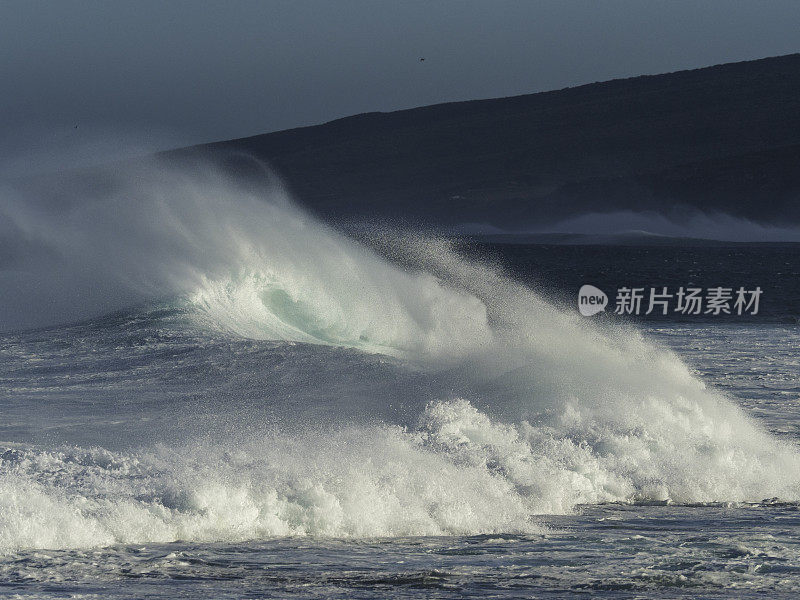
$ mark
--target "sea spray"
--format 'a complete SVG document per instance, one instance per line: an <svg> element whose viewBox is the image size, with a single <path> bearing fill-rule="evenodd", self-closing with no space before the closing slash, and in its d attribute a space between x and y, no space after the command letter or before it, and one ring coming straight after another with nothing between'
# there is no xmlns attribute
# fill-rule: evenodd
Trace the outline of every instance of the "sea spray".
<svg viewBox="0 0 800 600"><path fill-rule="evenodd" d="M635 330L590 322L560 309L494 267L465 259L444 240L382 232L367 244L349 238L294 208L280 189L253 191L209 170L199 172L154 168L122 177L109 196L68 203L65 212L7 204L5 229L40 251L22 257L3 277L37 276L40 297L21 287L4 315L20 314L35 304L53 306L59 318L147 301L169 312L180 306L181 321L163 318L158 310L125 312L127 321L144 321L142 361L171 359L167 332L190 327L198 348L223 337L233 349L241 340L254 340L253 352L279 353L276 343L303 344L302 351L270 362L255 354L244 372L218 366L212 353L191 371L202 385L225 395L203 398L216 423L238 418L248 434L240 440L218 426L194 441L163 439L146 447L119 451L51 445L10 448L2 457L0 548L70 547L173 540L228 541L287 535L352 537L536 531L536 514L567 513L582 504L609 502L680 503L757 502L765 498L800 501L800 457L795 447L772 437L721 393L707 387L672 353L656 346ZM236 385L269 377L250 370L277 368L282 360L296 360L295 371L334 367L374 374L369 357L388 356L397 371L413 372L422 383L408 390L402 419L387 422L381 395L325 387L307 395L323 405L358 407L318 423L308 420L315 407L297 406L296 394L283 397L282 431L252 425L258 413L225 412L241 391ZM88 328L110 338L105 353L121 344L114 319L96 321ZM396 376L372 381L374 391L397 386ZM91 347L85 365L100 349L87 337L70 344ZM311 361L324 347L349 352ZM439 395L430 402L419 391L425 388ZM210 385L216 376L226 377L224 388ZM312 376L293 385L320 385ZM22 348L20 365L35 355Z"/></svg>

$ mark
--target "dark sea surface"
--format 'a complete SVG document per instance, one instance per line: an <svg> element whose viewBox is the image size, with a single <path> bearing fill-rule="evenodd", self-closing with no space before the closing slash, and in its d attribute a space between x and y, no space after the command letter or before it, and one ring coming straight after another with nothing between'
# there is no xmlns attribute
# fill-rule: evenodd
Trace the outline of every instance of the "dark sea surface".
<svg viewBox="0 0 800 600"><path fill-rule="evenodd" d="M186 294L73 324L0 335L0 597L15 598L796 598L800 592L800 289L797 245L740 245L728 247L472 246L466 253L505 270L507 277L431 246L413 257L420 269L402 271L347 245L340 256L320 251L317 261L350 266L345 277L321 268L313 280L291 269L240 272ZM577 290L587 283L613 294L618 287L762 287L761 309L757 316L581 317L577 310Z"/></svg>
<svg viewBox="0 0 800 600"><path fill-rule="evenodd" d="M613 311L614 297L620 288L645 288L645 295L652 288L674 294L682 287L714 288L718 287L751 290L761 287L759 313L755 315L720 314L716 315L685 315L674 311L674 301L665 317L658 308L649 315L624 315L626 319L694 322L705 321L798 323L800 316L800 244L791 243L688 246L630 245L621 246L599 245L552 245L476 244L466 249L470 255L490 257L520 280L538 289L544 289L563 306L576 305L578 289L584 284L594 285L608 294L611 302L609 313Z"/></svg>

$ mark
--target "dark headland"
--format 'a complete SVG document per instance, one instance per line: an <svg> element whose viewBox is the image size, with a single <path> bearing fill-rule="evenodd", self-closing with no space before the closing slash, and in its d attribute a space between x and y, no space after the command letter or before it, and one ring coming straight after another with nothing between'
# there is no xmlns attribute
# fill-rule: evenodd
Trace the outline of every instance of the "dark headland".
<svg viewBox="0 0 800 600"><path fill-rule="evenodd" d="M770 224L800 223L800 53L659 75L635 77L516 97L442 104L388 113L367 113L312 126L205 145L170 153L173 157L198 152L246 152L272 164L301 202L327 218L385 218L444 224L476 222L517 229L591 211L652 210L667 214L685 211L721 212Z"/></svg>
<svg viewBox="0 0 800 600"><path fill-rule="evenodd" d="M269 162L300 202L324 218L342 221L379 220L448 227L475 222L502 230L525 231L581 214L621 211L654 211L674 219L696 214L724 214L768 225L795 226L800 218L800 53L659 75L635 77L522 96L441 104L387 113L367 113L316 125L170 151L159 155L169 161L208 156L219 158L228 169L244 170L243 155ZM92 195L112 184L107 168L64 175ZM49 180L33 184L48 193L59 188Z"/></svg>

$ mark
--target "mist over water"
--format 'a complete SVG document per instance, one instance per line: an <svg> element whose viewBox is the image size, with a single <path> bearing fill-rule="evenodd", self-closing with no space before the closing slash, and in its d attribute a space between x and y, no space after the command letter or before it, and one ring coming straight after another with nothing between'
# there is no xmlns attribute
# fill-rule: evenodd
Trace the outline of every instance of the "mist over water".
<svg viewBox="0 0 800 600"><path fill-rule="evenodd" d="M183 293L196 288L203 279L236 267L250 250L242 240L257 235L258 222L271 221L278 205L287 203L278 190L263 188L258 196L235 183L209 165L195 165L182 169L151 163L125 169L110 168L98 184L99 193L66 177L56 178L30 191L7 185L0 193L0 243L3 249L2 278L6 295L0 308L0 327L6 329L61 323L89 317L151 299ZM284 207L281 219L306 219Z"/></svg>
<svg viewBox="0 0 800 600"><path fill-rule="evenodd" d="M9 191L3 197L2 243L4 248L2 322L7 330L91 317L126 308L122 322L144 327L136 364L141 373L172 373L182 353L168 354L170 340L191 335L195 347L207 349L193 368L191 396L198 394L225 418L266 424L236 438L220 430L193 441L175 438L114 450L17 442L1 456L0 548L73 547L170 540L227 541L286 535L352 537L537 531L536 515L572 512L578 505L608 502L673 503L758 502L768 497L800 502L800 456L795 446L771 436L720 393L708 387L675 356L632 330L594 323L561 311L496 268L463 259L443 240L380 232L367 245L340 234L296 208L281 188L238 183L207 166L200 170L152 164L117 176L110 195L43 205ZM101 372L92 336L101 336L107 354L130 360L128 334L115 320L98 320L70 334L82 340L74 356L97 378ZM44 334L17 333L6 338L11 372L23 372L32 356L46 363L62 351L47 349L47 336L65 336L63 327ZM298 397L343 407L333 422L315 423ZM230 413L226 404L261 391L271 412ZM324 372L371 380L371 390L324 387ZM153 306L181 313L183 321L163 317ZM278 364L282 379L271 380L270 364ZM208 397L217 387L224 376L224 396ZM422 383L398 388L404 376ZM279 413L281 428L265 426ZM390 397L404 409L387 410Z"/></svg>
<svg viewBox="0 0 800 600"><path fill-rule="evenodd" d="M800 242L800 229L795 226L787 226L755 221L720 212L707 213L688 207L682 209L674 207L665 213L653 211L632 211L628 210L604 212L598 211L576 215L539 228L526 231L506 231L487 224L465 224L459 228L460 233L475 234L531 233L540 234L576 234L590 236L617 236L624 235L657 236L738 242Z"/></svg>
<svg viewBox="0 0 800 600"><path fill-rule="evenodd" d="M610 234L636 231L665 236L741 242L800 242L800 230L796 227L789 227L757 222L723 213L706 213L693 209L682 212L675 209L671 215L665 215L653 212L618 211L604 214L592 213L577 216L563 221L553 226L554 231L594 234Z"/></svg>

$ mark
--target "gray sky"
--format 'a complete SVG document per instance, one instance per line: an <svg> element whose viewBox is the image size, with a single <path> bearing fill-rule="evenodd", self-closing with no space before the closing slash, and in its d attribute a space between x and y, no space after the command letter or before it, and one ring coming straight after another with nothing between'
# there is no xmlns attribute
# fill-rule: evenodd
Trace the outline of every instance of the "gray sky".
<svg viewBox="0 0 800 600"><path fill-rule="evenodd" d="M319 122L366 111L399 109L447 101L514 95L639 74L663 72L800 51L800 1L724 1L462 1L416 2L400 0L350 1L116 1L95 2L0 0L0 157L1 163L17 168L33 156L79 147L97 156L119 151L118 139L138 151L237 137Z"/></svg>

